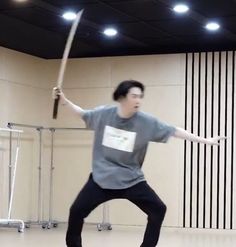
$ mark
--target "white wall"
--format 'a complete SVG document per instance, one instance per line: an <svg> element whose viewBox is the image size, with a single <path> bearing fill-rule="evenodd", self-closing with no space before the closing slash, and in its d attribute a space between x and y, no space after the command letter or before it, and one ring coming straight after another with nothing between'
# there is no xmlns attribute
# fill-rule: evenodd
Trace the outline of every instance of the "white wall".
<svg viewBox="0 0 236 247"><path fill-rule="evenodd" d="M73 59L69 61L64 83L64 91L71 100L85 108L91 108L101 104L112 104L111 97L114 87L123 79L133 79L142 81L146 87L143 109L165 121L183 127L184 119L184 77L185 57L182 53L177 55L162 55ZM60 107L58 119L53 121L51 117L52 110L51 89L55 84L60 63L58 60L44 60L1 48L0 53L0 88L2 97L0 99L0 126L5 127L7 122L27 123L28 124L59 127L84 127L84 123L69 113L64 107ZM54 184L53 219L61 221L67 221L69 207L80 189L87 179L91 169L92 133L83 131L56 131L55 136L54 163ZM168 144L151 144L149 148L143 169L149 182L167 205L168 210L164 225L175 226L180 225L182 188L183 142L172 139ZM37 219L38 149L38 140L37 131L27 131L23 136L17 183L16 196L12 215L26 219ZM144 225L146 221L145 215L129 202L120 200L110 202L110 220L112 224ZM44 204L43 216L47 220L48 212L50 152L50 137L49 132L45 131L43 137L43 190ZM88 217L87 222L100 222L102 214L101 206ZM0 180L1 189L5 186L6 181ZM7 158L5 158L3 166L7 166ZM4 151L4 158L8 152Z"/></svg>
<svg viewBox="0 0 236 247"><path fill-rule="evenodd" d="M47 109L50 95L43 71L45 61L31 56L9 50L4 48L0 48L0 90L1 94L0 101L0 127L6 127L8 122L12 122L26 124L46 124L49 112ZM37 166L36 153L35 149L36 141L34 134L26 131L22 137L22 141L21 150L19 158L19 168L16 181L16 189L13 212L13 216L22 217L27 220L31 215L31 210L35 196L36 177L34 177L34 171ZM0 186L1 190L0 199L1 203L0 208L1 217L5 217L7 212L8 176L9 151L8 134L0 133L3 150L1 155L3 162L0 163ZM15 141L12 149L15 150Z"/></svg>

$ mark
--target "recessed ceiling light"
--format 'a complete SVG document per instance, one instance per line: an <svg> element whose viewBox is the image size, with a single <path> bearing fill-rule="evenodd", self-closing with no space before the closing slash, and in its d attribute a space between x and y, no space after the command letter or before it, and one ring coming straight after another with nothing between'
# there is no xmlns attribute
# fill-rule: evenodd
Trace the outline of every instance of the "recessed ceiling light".
<svg viewBox="0 0 236 247"><path fill-rule="evenodd" d="M220 27L220 25L218 23L214 22L210 22L204 27L207 29L211 31L215 31L219 29Z"/></svg>
<svg viewBox="0 0 236 247"><path fill-rule="evenodd" d="M112 37L117 35L117 30L113 28L106 28L103 33L107 36Z"/></svg>
<svg viewBox="0 0 236 247"><path fill-rule="evenodd" d="M27 0L13 0L16 2L25 2L29 0Z"/></svg>
<svg viewBox="0 0 236 247"><path fill-rule="evenodd" d="M186 13L189 9L189 7L187 5L183 4L178 4L174 6L173 10L178 13Z"/></svg>
<svg viewBox="0 0 236 247"><path fill-rule="evenodd" d="M67 11L69 12L65 12L62 16L63 18L70 21L70 20L74 20L76 17L76 13L71 11Z"/></svg>

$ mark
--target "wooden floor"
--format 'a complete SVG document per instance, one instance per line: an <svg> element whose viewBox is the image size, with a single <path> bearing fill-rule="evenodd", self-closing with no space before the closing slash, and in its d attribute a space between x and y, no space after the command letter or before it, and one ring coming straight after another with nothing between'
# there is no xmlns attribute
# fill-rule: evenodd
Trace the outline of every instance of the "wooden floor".
<svg viewBox="0 0 236 247"><path fill-rule="evenodd" d="M236 231L226 230L202 230L184 229L166 228L166 227L162 229L161 237L158 246L159 247L236 247ZM24 233L18 233L17 229L9 228L0 228L0 246L3 247L64 247L66 246L64 241L66 229L66 225L59 225L59 227L48 230L44 230L37 226L31 226L31 228L24 231ZM95 226L89 225L84 227L83 236L83 247L139 247L142 239L144 228L142 227L113 226L113 230L109 231L104 231L98 232Z"/></svg>

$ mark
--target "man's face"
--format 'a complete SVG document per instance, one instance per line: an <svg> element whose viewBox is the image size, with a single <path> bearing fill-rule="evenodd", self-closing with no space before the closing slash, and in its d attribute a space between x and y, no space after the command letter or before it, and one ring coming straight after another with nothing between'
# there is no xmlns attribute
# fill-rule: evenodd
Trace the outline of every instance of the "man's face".
<svg viewBox="0 0 236 247"><path fill-rule="evenodd" d="M136 87L133 87L132 89L131 87L128 93L125 98L122 98L120 102L123 108L124 107L127 111L132 112L136 112L140 109L141 105L142 97L143 99L143 94L140 88Z"/></svg>

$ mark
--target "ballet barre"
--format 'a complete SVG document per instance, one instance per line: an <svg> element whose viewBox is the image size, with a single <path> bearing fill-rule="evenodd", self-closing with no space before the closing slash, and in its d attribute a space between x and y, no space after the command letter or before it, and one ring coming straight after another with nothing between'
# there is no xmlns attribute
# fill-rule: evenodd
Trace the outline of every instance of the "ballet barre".
<svg viewBox="0 0 236 247"><path fill-rule="evenodd" d="M10 157L9 164L9 192L8 211L7 218L5 219L0 219L0 226L7 227L16 227L18 228L18 232L24 232L25 225L23 220L19 219L11 219L12 207L13 200L14 194L15 182L17 166L18 157L19 153L20 143L20 134L23 133L23 130L12 129L4 128L0 128L0 132L6 132L10 133L10 140L12 140L12 134L16 132L17 136L16 142L17 140L15 156L14 165L12 166L11 162L11 158ZM13 168L13 173L12 171Z"/></svg>

